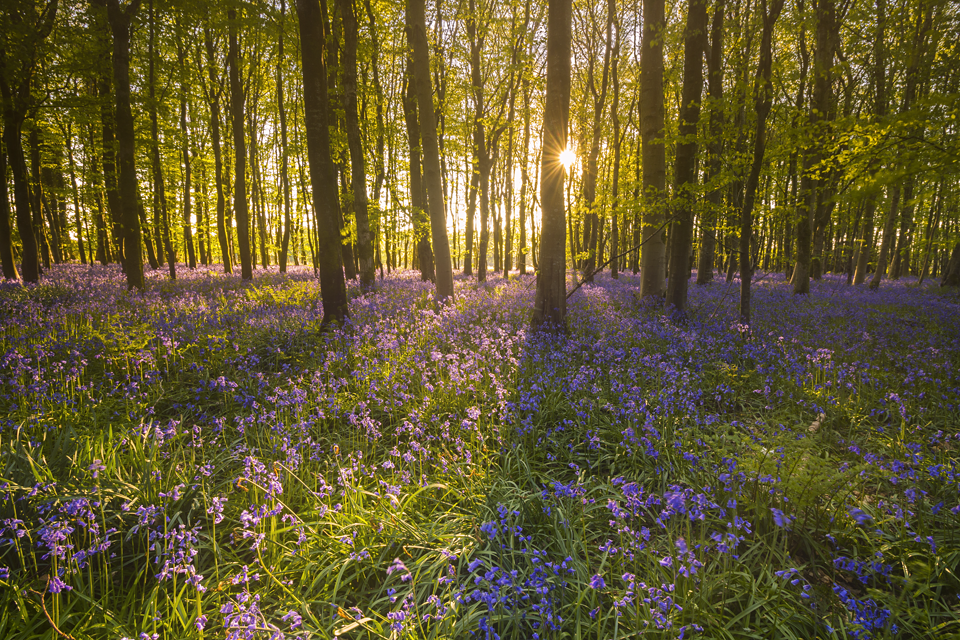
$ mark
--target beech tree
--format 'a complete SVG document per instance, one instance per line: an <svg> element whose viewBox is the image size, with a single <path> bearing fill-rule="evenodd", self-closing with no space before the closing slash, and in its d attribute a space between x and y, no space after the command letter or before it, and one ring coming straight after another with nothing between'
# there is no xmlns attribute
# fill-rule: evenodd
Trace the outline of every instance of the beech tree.
<svg viewBox="0 0 960 640"><path fill-rule="evenodd" d="M547 55L546 92L543 121L543 139L540 188L541 212L543 222L541 252L532 322L534 328L550 327L559 328L564 326L566 311L566 227L564 199L564 168L559 155L567 148L567 128L569 116L571 64L570 59L572 31L572 0L549 0L547 23Z"/></svg>

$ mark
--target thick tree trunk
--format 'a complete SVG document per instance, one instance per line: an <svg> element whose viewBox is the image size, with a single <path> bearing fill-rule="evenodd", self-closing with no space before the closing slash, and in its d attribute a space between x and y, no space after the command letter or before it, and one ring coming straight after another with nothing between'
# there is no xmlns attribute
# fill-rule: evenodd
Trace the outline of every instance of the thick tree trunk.
<svg viewBox="0 0 960 640"><path fill-rule="evenodd" d="M28 137L30 150L32 191L31 196L34 229L38 240L40 254L44 268L49 269L51 265L51 250L50 243L46 235L44 217L45 209L49 216L49 206L45 207L43 200L43 187L40 174L41 158L40 160L39 138L36 127L32 127ZM50 230L55 233L55 227Z"/></svg>
<svg viewBox="0 0 960 640"><path fill-rule="evenodd" d="M666 294L667 311L679 319L685 318L686 313L693 231L693 203L695 198L698 145L696 135L700 116L703 85L703 55L707 42L706 34L707 16L705 0L690 0L685 31L684 72L679 130L680 140L677 145L675 171L674 206L676 219L671 226L670 274Z"/></svg>
<svg viewBox="0 0 960 640"><path fill-rule="evenodd" d="M818 205L821 200L820 193L826 188L826 180L814 174L814 169L823 157L823 150L819 147L806 151L804 159L798 212L796 264L792 280L794 294L809 294L811 275L817 276L820 268L819 263L813 263L813 237L817 227L823 227L819 224ZM833 114L832 70L838 25L834 0L820 0L816 6L817 18L816 47L814 58L813 91L809 116L809 124L821 137L827 133L818 130Z"/></svg>
<svg viewBox="0 0 960 640"><path fill-rule="evenodd" d="M237 236L241 269L241 279L246 280L253 280L250 240L250 225L246 186L246 147L244 135L244 94L240 77L237 14L232 8L228 13L229 29L229 50L227 63L229 68L232 124L234 147L235 178L234 185L234 208L237 225Z"/></svg>
<svg viewBox="0 0 960 640"><path fill-rule="evenodd" d="M454 296L452 269L444 208L444 199L435 113L433 106L428 45L425 28L425 11L424 0L408 0L408 6L411 13L411 37L414 61L414 72L419 106L424 175L428 197L436 274L437 296L440 301L452 300Z"/></svg>
<svg viewBox="0 0 960 640"><path fill-rule="evenodd" d="M320 5L310 0L297 0L302 58L304 113L312 194L318 233L318 266L324 315L323 323L342 322L348 317L347 296L342 260L339 224L339 204L335 168L331 160L330 149L325 38L325 28Z"/></svg>
<svg viewBox="0 0 960 640"><path fill-rule="evenodd" d="M566 311L566 283L564 169L559 157L567 145L571 76L572 0L548 0L548 12L546 92L544 107L540 182L542 218L541 250L536 295L532 319L533 328L552 327L559 330L564 326Z"/></svg>
<svg viewBox="0 0 960 640"><path fill-rule="evenodd" d="M143 290L145 286L141 247L141 229L138 214L137 176L135 162L135 140L134 121L131 108L131 97L129 71L130 65L130 36L132 20L139 8L140 0L134 0L121 9L118 0L97 0L107 6L107 13L113 36L113 72L115 103L118 178L117 183L119 214L116 218L119 222L123 241L124 270L126 274L128 287Z"/></svg>
<svg viewBox="0 0 960 640"><path fill-rule="evenodd" d="M643 195L644 206L642 236L644 244L641 254L641 298L658 298L663 296L665 288L665 245L661 226L666 220L664 207L666 195L665 187L666 169L664 134L663 42L666 25L664 10L664 0L643 0L643 22L641 62L640 126L642 139Z"/></svg>
<svg viewBox="0 0 960 640"><path fill-rule="evenodd" d="M11 237L10 214L7 181L7 156L4 148L0 148L0 266L2 266L2 274L4 279L19 280L19 276L14 259Z"/></svg>
<svg viewBox="0 0 960 640"><path fill-rule="evenodd" d="M948 286L960 287L960 241L955 246L952 252L951 257L947 266L943 273L940 285L941 287Z"/></svg>

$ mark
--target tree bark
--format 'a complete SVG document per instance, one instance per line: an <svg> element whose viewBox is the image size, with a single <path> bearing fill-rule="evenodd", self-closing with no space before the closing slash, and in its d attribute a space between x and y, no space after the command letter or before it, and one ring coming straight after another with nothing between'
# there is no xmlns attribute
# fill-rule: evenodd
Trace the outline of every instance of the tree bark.
<svg viewBox="0 0 960 640"><path fill-rule="evenodd" d="M773 89L771 82L772 64L772 34L775 23L782 10L784 0L773 0L768 13L766 0L760 0L760 7L763 18L763 28L761 36L760 57L754 86L756 118L753 161L746 185L741 215L739 256L741 280L739 313L741 322L748 325L751 321L751 285L754 262L751 252L753 233L753 212L766 145L766 120L772 107Z"/></svg>
<svg viewBox="0 0 960 640"><path fill-rule="evenodd" d="M543 120L543 135L541 156L540 195L542 215L541 243L536 295L532 319L533 328L564 328L566 312L566 228L564 194L564 169L559 156L567 146L567 130L569 113L571 74L572 0L548 0L548 14L546 91Z"/></svg>
<svg viewBox="0 0 960 640"><path fill-rule="evenodd" d="M237 224L237 236L241 269L241 279L246 280L253 280L250 240L250 226L246 187L246 148L244 134L244 94L240 79L237 13L232 9L228 11L229 33L229 49L227 62L229 69L231 103L232 129L234 141L234 159L235 167L234 190L234 207Z"/></svg>
<svg viewBox="0 0 960 640"><path fill-rule="evenodd" d="M426 213L425 190L422 175L420 129L412 68L413 61L408 58L406 75L403 90L403 108L408 140L408 171L410 186L410 215L413 227L415 254L421 275L421 280L435 282L434 260L429 235L429 220Z"/></svg>
<svg viewBox="0 0 960 640"><path fill-rule="evenodd" d="M284 62L284 32L286 0L280 0L281 9L278 40L278 54L276 68L276 82L278 117L280 129L280 176L283 204L283 233L279 258L279 271L286 274L292 225L289 168L288 134L284 98L282 69Z"/></svg>
<svg viewBox="0 0 960 640"><path fill-rule="evenodd" d="M666 194L665 188L666 166L664 135L663 41L666 24L664 9L664 0L643 0L643 30L642 34L640 120L642 141L643 193L644 206L642 235L644 244L641 255L641 299L662 297L665 289L665 245L661 226L666 220L664 207Z"/></svg>
<svg viewBox="0 0 960 640"><path fill-rule="evenodd" d="M454 296L452 269L444 208L444 199L435 113L432 96L429 54L425 28L425 11L424 0L408 0L411 16L411 39L413 48L415 80L419 107L423 156L424 175L428 197L436 274L437 297L441 301L452 300Z"/></svg>
<svg viewBox="0 0 960 640"><path fill-rule="evenodd" d="M620 265L619 184L619 176L622 138L620 132L619 104L620 96L619 69L619 61L621 42L621 25L618 17L613 24L616 30L615 41L612 54L611 81L613 93L611 108L611 114L614 156L613 161L611 188L612 201L611 206L611 276L614 280L619 278Z"/></svg>
<svg viewBox="0 0 960 640"><path fill-rule="evenodd" d="M162 238L171 280L176 280L176 265L177 261L172 242L162 169L159 139L159 129L156 92L155 61L155 36L156 32L154 2L150 0L149 7L148 79L149 93L149 111L151 127L151 154L154 191L153 196L154 217L158 242L158 254L160 254L159 242Z"/></svg>
<svg viewBox="0 0 960 640"><path fill-rule="evenodd" d="M595 86L593 57L589 59L587 84L594 98L594 109L590 150L583 170L582 189L585 210L583 251L587 253L583 266L584 280L592 283L597 263L597 250L599 238L599 219L596 208L596 191L599 154L603 128L603 116L607 95L612 44L612 33L613 25L616 20L616 0L608 0L603 65L599 92Z"/></svg>
<svg viewBox="0 0 960 640"><path fill-rule="evenodd" d="M319 4L311 0L296 0L300 32L305 124L312 195L318 231L318 266L325 325L333 322L342 323L348 316L347 296L343 269L339 227L339 207L337 183L334 165L331 160L330 149L325 38L325 28Z"/></svg>
<svg viewBox="0 0 960 640"><path fill-rule="evenodd" d="M134 0L122 9L117 0L94 0L106 9L113 37L113 79L115 99L115 113L117 152L116 156L118 169L117 184L119 215L115 217L119 223L123 242L123 264L126 275L128 287L143 290L145 286L141 246L141 230L138 212L137 176L135 162L135 132L130 100L131 96L129 73L131 23L140 6L140 0Z"/></svg>
<svg viewBox="0 0 960 640"><path fill-rule="evenodd" d="M713 281L716 252L717 227L716 222L722 203L722 186L714 183L719 179L722 167L722 160L724 117L723 104L723 25L725 0L718 0L714 9L708 64L709 128L708 157L705 183L711 186L706 198L706 206L701 216L701 244L698 258L697 277L696 284L701 285Z"/></svg>
<svg viewBox="0 0 960 640"><path fill-rule="evenodd" d="M226 207L226 199L224 191L223 162L222 155L220 122L221 118L220 107L220 98L222 91L222 83L216 70L216 62L213 37L210 28L206 27L204 31L204 42L207 59L207 68L209 83L207 94L210 112L210 123L211 143L213 148L215 173L214 177L217 194L217 232L224 272L228 274L232 273L232 263L230 249L230 242L227 232Z"/></svg>
<svg viewBox="0 0 960 640"><path fill-rule="evenodd" d="M184 173L183 194L183 237L188 266L191 270L197 268L197 259L193 239L193 232L191 223L192 207L191 195L192 173L191 159L187 121L187 101L188 95L187 78L186 55L179 23L177 29L177 50L180 76L180 118L181 152Z"/></svg>
<svg viewBox="0 0 960 640"><path fill-rule="evenodd" d="M343 96L345 116L345 125L351 161L351 176L354 212L356 221L360 284L363 291L371 290L375 282L372 242L369 223L364 154L361 139L358 112L357 85L357 56L358 26L353 4L353 0L339 0L344 32L343 75Z"/></svg>
<svg viewBox="0 0 960 640"><path fill-rule="evenodd" d="M2 274L4 279L20 279L14 259L11 237L10 215L7 180L7 157L5 148L0 147L0 266L2 266Z"/></svg>
<svg viewBox="0 0 960 640"><path fill-rule="evenodd" d="M952 252L951 257L947 266L943 273L940 285L942 287L949 286L960 287L960 241L955 246Z"/></svg>
<svg viewBox="0 0 960 640"><path fill-rule="evenodd" d="M676 153L674 198L676 219L671 226L671 246L669 276L666 294L667 309L676 319L683 320L686 314L693 232L693 203L695 199L697 157L698 153L697 128L700 116L703 85L703 53L706 47L707 12L705 0L690 0L685 31L684 64L684 74L680 112L679 137Z"/></svg>

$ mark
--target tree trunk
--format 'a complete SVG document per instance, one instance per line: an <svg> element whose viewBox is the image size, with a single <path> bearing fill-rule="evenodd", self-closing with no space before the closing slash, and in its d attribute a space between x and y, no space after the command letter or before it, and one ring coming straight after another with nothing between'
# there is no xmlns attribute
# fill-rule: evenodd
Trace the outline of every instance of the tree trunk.
<svg viewBox="0 0 960 640"><path fill-rule="evenodd" d="M665 189L666 169L664 134L663 42L666 25L664 10L664 0L643 0L643 23L641 63L641 96L640 100L642 151L644 210L642 235L644 244L641 255L641 298L661 297L664 293L665 283L665 246L661 226L666 220L664 206L666 195Z"/></svg>
<svg viewBox="0 0 960 640"><path fill-rule="evenodd" d="M740 250L739 254L741 281L740 304L740 319L742 323L749 325L751 321L751 284L754 262L751 253L753 226L753 210L765 153L766 133L766 120L772 107L773 89L771 82L772 64L772 34L775 23L781 12L784 0L773 0L768 13L766 0L760 0L760 7L763 18L763 28L761 37L760 54L754 89L755 97L756 125L753 161L746 185L741 220Z"/></svg>
<svg viewBox="0 0 960 640"><path fill-rule="evenodd" d="M153 182L154 189L153 198L154 215L158 244L158 255L160 238L162 238L171 280L176 280L176 265L177 261L172 242L162 169L160 150L156 92L155 61L155 19L154 2L151 0L149 6L148 78L149 94L149 111L151 127L151 151Z"/></svg>
<svg viewBox="0 0 960 640"><path fill-rule="evenodd" d="M532 319L533 328L551 327L558 330L564 326L566 311L566 284L564 170L559 155L566 148L571 81L572 0L548 0L548 21L546 63L546 92L543 116L543 136L541 157L540 194L542 214L541 249L535 302Z"/></svg>
<svg viewBox="0 0 960 640"><path fill-rule="evenodd" d="M357 85L357 56L358 26L353 4L353 0L340 0L341 13L344 33L343 76L343 95L345 115L345 125L351 160L351 175L354 211L356 220L360 283L362 291L367 291L373 288L375 279L372 244L368 212L364 155L361 139L358 112Z"/></svg>
<svg viewBox="0 0 960 640"><path fill-rule="evenodd" d="M232 9L228 11L229 31L229 50L227 63L229 68L232 126L234 145L235 178L234 185L234 207L237 224L237 236L241 269L241 279L252 280L252 263L250 241L250 226L246 187L246 148L244 136L244 94L240 79L237 13Z"/></svg>
<svg viewBox="0 0 960 640"><path fill-rule="evenodd" d="M669 313L682 320L686 315L687 299L693 232L693 205L696 195L696 170L698 147L696 136L700 115L703 84L703 55L707 42L706 34L707 16L705 0L690 0L685 31L684 72L679 130L680 140L677 145L676 156L674 193L676 218L671 227L670 275L666 293L666 302Z"/></svg>
<svg viewBox="0 0 960 640"><path fill-rule="evenodd" d="M943 273L940 285L942 287L949 286L960 287L960 241L955 246L952 252L951 257L947 266Z"/></svg>
<svg viewBox="0 0 960 640"><path fill-rule="evenodd" d="M797 231L797 243L796 262L793 278L793 294L809 294L810 277L820 275L819 253L814 263L813 233L823 234L818 203L822 202L821 195L826 186L826 179L814 174L814 169L823 158L823 149L819 146L805 153L803 176L801 180L800 209ZM817 19L816 48L814 58L813 92L809 117L809 123L817 136L827 136L821 125L827 122L833 112L832 69L838 26L834 0L820 0L816 6ZM820 245L822 245L822 235L818 235Z"/></svg>
<svg viewBox="0 0 960 640"><path fill-rule="evenodd" d="M191 172L192 168L187 121L187 104L188 90L187 83L186 52L183 45L179 23L177 29L177 50L180 75L180 118L181 152L183 163L184 178L183 187L183 237L188 266L191 270L197 268L197 259L193 239L193 232L191 222L192 209L191 192L192 177Z"/></svg>
<svg viewBox="0 0 960 640"><path fill-rule="evenodd" d="M872 291L878 288L887 268L887 263L894 241L894 237L900 204L901 194L901 190L899 186L895 186L890 189L890 198L889 207L882 231L882 236L880 250L877 259L876 268L872 278L869 283L869 287Z"/></svg>
<svg viewBox="0 0 960 640"><path fill-rule="evenodd" d="M14 202L17 224L23 252L21 269L24 282L38 282L40 275L40 267L36 233L33 222L26 165L21 136L23 123L31 100L31 79L38 64L40 43L51 33L57 13L58 1L52 0L41 11L42 20L35 24L29 22L25 24L20 20L20 12L11 12L19 29L34 29L32 33L18 34L23 38L19 53L21 57L18 75L7 57L8 53L5 46L0 45L0 96L2 100L3 131L2 136L6 155L10 163L14 181ZM10 250L10 264L3 258L3 273L5 277L17 277L12 255L12 243L2 239L10 236L8 203L6 191L6 172L5 167L0 177L4 183L3 204L0 210L3 220L0 224L8 230L4 233L0 228L0 256Z"/></svg>
<svg viewBox="0 0 960 640"><path fill-rule="evenodd" d="M524 107L524 125L523 142L521 154L521 187L518 216L519 220L519 243L517 265L520 274L526 274L527 237L526 232L526 209L529 184L529 169L530 121L530 109L531 99L528 75L524 72L523 77Z"/></svg>
<svg viewBox="0 0 960 640"><path fill-rule="evenodd" d="M592 135L590 150L583 171L582 189L585 210L584 231L584 250L587 255L583 265L584 281L592 282L597 265L597 249L599 237L599 220L596 209L596 189L600 144L604 127L603 120L608 84L610 60L612 47L612 32L613 24L616 20L616 0L608 0L607 7L606 33L602 73L599 92L595 88L593 56L589 57L587 84L594 97L594 107Z"/></svg>
<svg viewBox="0 0 960 640"><path fill-rule="evenodd" d="M2 274L4 279L20 279L16 266L13 253L11 237L10 214L7 181L7 156L4 148L0 148L0 265L2 265Z"/></svg>
<svg viewBox="0 0 960 640"><path fill-rule="evenodd" d="M284 41L284 32L286 0L281 0L280 5L281 9L278 39L278 54L276 68L276 83L278 116L280 129L280 176L283 204L283 233L279 258L279 271L286 274L290 242L292 220L291 213L291 199L288 163L289 158L287 126L283 87Z"/></svg>
<svg viewBox="0 0 960 640"><path fill-rule="evenodd" d="M331 160L330 149L325 38L325 26L319 4L310 0L297 0L297 11L299 19L303 83L304 113L313 201L318 232L318 265L325 325L331 322L342 323L348 316L347 298L340 239L338 191L334 165Z"/></svg>
<svg viewBox="0 0 960 640"><path fill-rule="evenodd" d="M443 190L436 122L432 96L429 54L425 28L425 11L424 0L408 0L408 8L411 13L411 38L414 60L414 72L419 106L424 173L428 198L436 273L437 296L440 301L452 300L454 296L452 269L446 226Z"/></svg>
<svg viewBox="0 0 960 640"><path fill-rule="evenodd" d="M413 61L408 58L403 90L403 108L408 140L410 195L410 215L413 225L414 240L416 261L421 273L421 280L435 282L434 260L429 235L429 222L426 212L426 200L421 168L422 169L419 119L412 71Z"/></svg>
<svg viewBox="0 0 960 640"><path fill-rule="evenodd" d="M40 174L40 168L41 164L38 133L35 125L31 130L28 137L30 149L32 178L31 182L33 187L31 197L34 229L38 240L40 254L44 268L49 269L51 265L51 247L45 231L44 214L45 208L49 216L49 206L44 207L43 198L43 187ZM54 227L51 231L56 232Z"/></svg>
<svg viewBox="0 0 960 640"><path fill-rule="evenodd" d="M619 105L620 94L619 73L619 60L621 41L621 25L618 17L614 24L616 31L615 42L612 54L611 80L613 93L611 108L611 114L614 156L613 161L611 188L612 203L611 208L611 276L614 280L619 278L620 263L619 186L619 174L621 158L621 148L622 140L620 132Z"/></svg>
<svg viewBox="0 0 960 640"><path fill-rule="evenodd" d="M207 60L207 68L209 83L207 94L210 112L210 123L211 143L213 148L215 173L214 177L217 194L217 232L224 272L228 274L232 273L232 264L229 239L227 232L226 207L226 199L224 191L223 162L222 156L220 122L220 98L222 91L222 83L216 70L216 61L213 38L209 27L204 28L204 41Z"/></svg>
<svg viewBox="0 0 960 640"><path fill-rule="evenodd" d="M143 290L145 286L141 247L141 230L138 212L137 176L135 162L135 134L131 103L129 71L130 65L130 36L132 20L139 8L140 0L134 0L122 9L117 0L97 0L98 4L105 5L113 37L113 79L114 83L118 178L117 183L119 215L115 217L120 225L123 242L123 264L126 275L128 287Z"/></svg>
<svg viewBox="0 0 960 640"><path fill-rule="evenodd" d="M473 255L474 225L479 185L479 173L476 146L472 144L472 151L468 163L469 179L466 183L469 191L467 201L465 228L465 250L463 274L467 276L473 275L472 260Z"/></svg>

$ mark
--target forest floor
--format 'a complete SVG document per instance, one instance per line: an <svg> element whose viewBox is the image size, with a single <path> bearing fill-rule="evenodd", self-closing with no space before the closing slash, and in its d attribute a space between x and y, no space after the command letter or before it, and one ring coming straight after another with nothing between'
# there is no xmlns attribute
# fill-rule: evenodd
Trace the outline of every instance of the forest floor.
<svg viewBox="0 0 960 640"><path fill-rule="evenodd" d="M527 330L535 285L531 275L479 285L458 277L456 301L436 311L429 286L409 271L386 277L369 296L352 290L349 327L320 334L319 284L308 269L258 271L251 284L212 269L184 272L176 283L150 273L147 293L127 292L117 268L63 266L50 269L39 286L0 285L0 637L91 638L650 638L815 638L960 637L960 296L907 278L872 292L831 275L797 298L778 274L759 274L751 329L736 323L737 281L691 288L691 319L678 327L638 297L639 279L602 277L571 296L566 336L535 335Z"/></svg>

